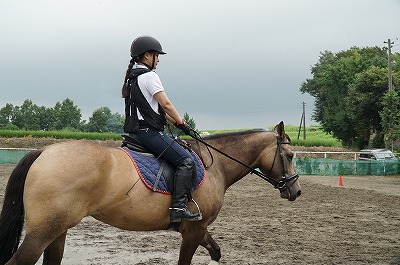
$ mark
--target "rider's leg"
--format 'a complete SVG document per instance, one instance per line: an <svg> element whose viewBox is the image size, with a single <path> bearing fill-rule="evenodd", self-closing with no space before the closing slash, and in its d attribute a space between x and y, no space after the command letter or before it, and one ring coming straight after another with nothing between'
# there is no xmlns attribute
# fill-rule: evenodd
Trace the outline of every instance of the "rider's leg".
<svg viewBox="0 0 400 265"><path fill-rule="evenodd" d="M171 222L180 222L182 219L195 220L199 219L200 213L192 213L188 208L186 204L188 199L188 195L190 191L192 183L192 179L193 173L195 169L195 165L193 159L188 157L183 159L181 163L177 168L175 176L173 196L172 200L172 204L170 208L171 212L170 211Z"/></svg>
<svg viewBox="0 0 400 265"><path fill-rule="evenodd" d="M170 162L177 167L174 181L173 202L171 208L171 222L178 222L182 219L197 220L201 213L193 213L187 208L186 203L191 187L191 181L195 176L196 172L193 158L188 150L183 147L175 140L161 132L150 127L148 128L141 128L140 132L132 136L141 142L154 152Z"/></svg>

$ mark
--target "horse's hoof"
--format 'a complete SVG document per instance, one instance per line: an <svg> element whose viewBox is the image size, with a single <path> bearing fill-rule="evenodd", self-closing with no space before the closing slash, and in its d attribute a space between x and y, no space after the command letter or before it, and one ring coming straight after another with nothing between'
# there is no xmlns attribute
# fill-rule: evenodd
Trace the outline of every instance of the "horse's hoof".
<svg viewBox="0 0 400 265"><path fill-rule="evenodd" d="M211 260L209 264L210 265L218 265L219 263L217 261L213 260Z"/></svg>

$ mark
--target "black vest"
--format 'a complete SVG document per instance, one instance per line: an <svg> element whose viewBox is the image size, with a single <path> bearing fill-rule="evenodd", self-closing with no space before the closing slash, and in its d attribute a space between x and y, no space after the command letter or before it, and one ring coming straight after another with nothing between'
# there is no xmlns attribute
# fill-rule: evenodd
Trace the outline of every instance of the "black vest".
<svg viewBox="0 0 400 265"><path fill-rule="evenodd" d="M125 118L124 131L127 133L134 133L139 131L139 120L137 114L137 108L143 117L145 123L163 132L166 121L165 112L159 104L159 110L160 114L156 113L151 107L144 96L139 87L137 79L139 75L149 72L150 70L142 68L136 68L131 70L129 77L128 85L129 97L125 98Z"/></svg>

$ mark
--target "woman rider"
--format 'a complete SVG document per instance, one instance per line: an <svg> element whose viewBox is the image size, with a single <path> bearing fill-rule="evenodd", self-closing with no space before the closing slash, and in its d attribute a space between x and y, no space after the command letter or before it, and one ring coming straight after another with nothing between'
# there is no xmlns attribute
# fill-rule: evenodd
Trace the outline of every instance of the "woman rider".
<svg viewBox="0 0 400 265"><path fill-rule="evenodd" d="M200 213L192 213L188 208L186 204L191 187L191 183L192 177L196 174L194 161L189 151L184 148L175 140L163 132L166 119L187 134L189 134L191 129L180 116L172 103L167 96L158 74L154 71L159 61L159 54L167 54L162 51L162 47L158 40L150 36L140 36L133 41L131 47L131 59L127 69L124 84L122 90L122 94L125 99L125 118L124 131L158 155L172 163L176 168L172 198L172 204L170 208L170 214L171 222L179 222L183 219L194 221L200 219Z"/></svg>

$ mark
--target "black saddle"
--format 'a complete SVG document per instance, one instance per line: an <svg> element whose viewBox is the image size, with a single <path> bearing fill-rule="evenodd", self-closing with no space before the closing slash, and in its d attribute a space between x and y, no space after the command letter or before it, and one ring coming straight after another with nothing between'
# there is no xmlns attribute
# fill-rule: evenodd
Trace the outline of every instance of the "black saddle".
<svg viewBox="0 0 400 265"><path fill-rule="evenodd" d="M152 154L152 151L145 146L139 141L133 138L128 135L122 135L122 143L121 147L126 147L131 150L136 152L143 153L148 153Z"/></svg>

